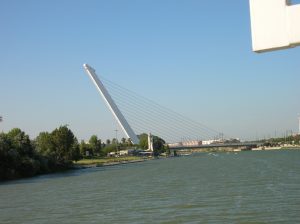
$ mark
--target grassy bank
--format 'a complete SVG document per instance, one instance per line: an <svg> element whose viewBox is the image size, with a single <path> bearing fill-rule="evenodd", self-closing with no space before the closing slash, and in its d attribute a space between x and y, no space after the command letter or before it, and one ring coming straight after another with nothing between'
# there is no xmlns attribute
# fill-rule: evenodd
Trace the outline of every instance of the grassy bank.
<svg viewBox="0 0 300 224"><path fill-rule="evenodd" d="M84 159L80 160L76 162L74 162L75 165L82 166L99 166L112 164L119 163L127 162L142 161L143 159L144 158L133 156L127 156L125 157L117 157L119 158L113 157L98 158Z"/></svg>

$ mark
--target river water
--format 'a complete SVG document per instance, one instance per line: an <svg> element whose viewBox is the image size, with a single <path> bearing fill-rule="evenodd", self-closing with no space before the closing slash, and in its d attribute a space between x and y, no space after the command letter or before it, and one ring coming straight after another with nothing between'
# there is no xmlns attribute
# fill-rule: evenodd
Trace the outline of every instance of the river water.
<svg viewBox="0 0 300 224"><path fill-rule="evenodd" d="M185 157L153 160L140 163L76 170L58 174L46 175L28 179L0 183L0 224L17 223L39 224L46 223L157 223L287 223L300 223L300 150L281 150L279 151L251 151L236 153L200 153Z"/></svg>

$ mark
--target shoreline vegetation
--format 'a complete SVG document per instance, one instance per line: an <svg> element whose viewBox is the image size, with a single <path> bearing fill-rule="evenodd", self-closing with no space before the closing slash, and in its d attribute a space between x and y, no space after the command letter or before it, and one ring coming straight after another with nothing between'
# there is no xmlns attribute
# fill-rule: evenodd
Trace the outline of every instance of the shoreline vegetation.
<svg viewBox="0 0 300 224"><path fill-rule="evenodd" d="M270 147L266 147L262 146L262 147L253 148L249 149L240 147L230 148L219 148L217 147L213 148L209 148L203 149L203 148L188 150L182 150L177 152L178 157L179 156L184 155L188 155L194 153L213 153L211 152L218 153L227 153L234 152L253 151L262 151L281 150L300 150L300 145L287 145L289 146Z"/></svg>
<svg viewBox="0 0 300 224"><path fill-rule="evenodd" d="M155 158L163 158L176 155L181 156L199 152L230 152L247 151L249 149L237 148L219 148L184 150L171 152L164 140L156 136L153 137L153 157L148 157L139 154L137 149L145 150L148 146L148 141L147 134L143 134L139 135L140 145L132 145L130 139L122 138L120 142L116 139L107 139L105 143L95 135L91 136L88 142L82 140L80 143L68 127L65 125L57 128L51 132L42 132L32 141L26 133L16 127L7 133L0 133L0 181L12 180L21 178L32 177L38 175L59 172L71 169L76 169L124 164L141 162ZM261 147L251 149L251 150L300 149L300 135L295 135L282 138L264 140ZM120 154L126 150L127 154ZM134 152L129 155L129 151Z"/></svg>
<svg viewBox="0 0 300 224"><path fill-rule="evenodd" d="M69 169L73 166L73 160L80 160L80 152L77 140L71 130L66 127L68 126L62 126L57 128L50 133L46 132L41 132L36 139L31 140L27 134L18 128L13 129L7 133L0 133L0 180L11 180L21 178L31 177L36 175L52 173L62 171Z"/></svg>
<svg viewBox="0 0 300 224"><path fill-rule="evenodd" d="M82 168L92 166L103 166L146 161L147 158L143 156L136 156L140 153L138 149L144 150L148 148L147 138L147 134L143 134L139 135L140 145L133 145L129 139L122 138L120 142L116 139L107 139L105 143L95 135L92 135L88 141L83 141L79 142L67 125L57 128L51 132L41 132L35 139L31 140L28 135L19 128L15 128L6 133L0 133L0 181L31 177L38 175L59 172L71 169ZM162 153L166 153L168 148L163 140L157 136L153 136L153 141L154 149L153 156L157 156ZM117 154L122 151L127 151L127 153L121 155Z"/></svg>

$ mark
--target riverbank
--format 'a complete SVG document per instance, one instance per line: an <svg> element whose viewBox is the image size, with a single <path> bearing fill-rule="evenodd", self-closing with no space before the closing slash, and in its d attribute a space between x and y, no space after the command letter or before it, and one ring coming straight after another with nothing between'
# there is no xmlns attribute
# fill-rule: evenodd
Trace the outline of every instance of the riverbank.
<svg viewBox="0 0 300 224"><path fill-rule="evenodd" d="M181 150L177 151L177 153L179 156L192 154L193 153L197 153L201 152L201 153L220 152L233 152L250 151L277 150L287 150L291 149L296 150L300 150L300 146L298 145L286 145L282 146L270 147L263 146L255 148L236 147L229 147L225 148L221 147L207 148L201 148L189 150Z"/></svg>
<svg viewBox="0 0 300 224"><path fill-rule="evenodd" d="M81 169L97 167L108 166L112 166L126 164L143 162L147 160L153 159L154 158L131 156L126 156L124 157L107 157L103 158L83 159L78 161L74 161L67 166L65 167L61 167L51 171L38 173L34 175L29 176L11 175L7 178L3 179L0 178L0 183L3 181L8 181L25 178L30 178L35 176L49 174L63 172L68 170L77 169Z"/></svg>
<svg viewBox="0 0 300 224"><path fill-rule="evenodd" d="M257 150L255 151L264 150L288 150L292 149L296 150L300 150L300 146L288 145L287 146L283 146L269 147L263 147L265 146L260 147L251 149L254 151Z"/></svg>
<svg viewBox="0 0 300 224"><path fill-rule="evenodd" d="M76 162L74 162L74 167L77 168L89 168L93 167L110 166L118 165L123 164L134 163L143 162L152 158L147 158L132 156L127 156L125 157L112 157L87 159L83 159Z"/></svg>

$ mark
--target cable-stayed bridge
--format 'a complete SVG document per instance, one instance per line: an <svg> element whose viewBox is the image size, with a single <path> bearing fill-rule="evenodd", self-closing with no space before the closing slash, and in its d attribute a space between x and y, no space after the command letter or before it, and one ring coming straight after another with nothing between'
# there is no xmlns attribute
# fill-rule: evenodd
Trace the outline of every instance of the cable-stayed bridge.
<svg viewBox="0 0 300 224"><path fill-rule="evenodd" d="M107 105L118 122L126 135L134 144L138 144L139 141L136 134L150 133L163 139L169 144L170 148L179 148L195 147L223 143L224 136L223 134L200 123L192 120L172 110L160 105L155 102L119 85L101 77L101 81L93 68L86 64L84 64L84 68L98 89Z"/></svg>

